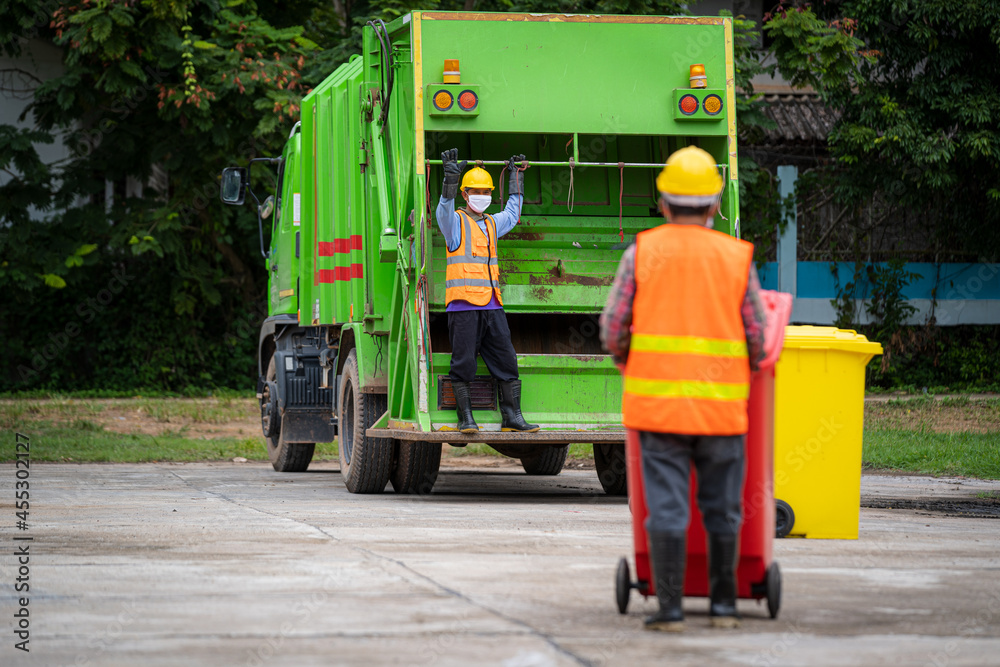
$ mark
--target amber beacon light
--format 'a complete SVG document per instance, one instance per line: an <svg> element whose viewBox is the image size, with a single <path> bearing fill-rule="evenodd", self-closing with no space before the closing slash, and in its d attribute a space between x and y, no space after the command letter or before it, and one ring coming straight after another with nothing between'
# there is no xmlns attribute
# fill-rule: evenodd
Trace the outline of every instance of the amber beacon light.
<svg viewBox="0 0 1000 667"><path fill-rule="evenodd" d="M700 89L707 88L707 77L705 73L705 68L704 64L692 64L690 67L690 87Z"/></svg>
<svg viewBox="0 0 1000 667"><path fill-rule="evenodd" d="M444 61L443 76L443 82L447 84L457 84L461 83L461 79L459 63L459 59L447 59Z"/></svg>

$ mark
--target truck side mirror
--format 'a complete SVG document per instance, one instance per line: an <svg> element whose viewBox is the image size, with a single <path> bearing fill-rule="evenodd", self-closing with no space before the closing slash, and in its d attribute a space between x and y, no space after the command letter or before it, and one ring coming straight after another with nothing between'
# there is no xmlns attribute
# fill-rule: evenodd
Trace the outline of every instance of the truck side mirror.
<svg viewBox="0 0 1000 667"><path fill-rule="evenodd" d="M258 210L261 219L265 220L269 218L274 210L275 206L275 199L273 195L269 195L264 202L259 205Z"/></svg>
<svg viewBox="0 0 1000 667"><path fill-rule="evenodd" d="M246 168L232 167L223 169L221 180L220 196L223 202L232 205L242 205L244 202L248 181L248 171Z"/></svg>

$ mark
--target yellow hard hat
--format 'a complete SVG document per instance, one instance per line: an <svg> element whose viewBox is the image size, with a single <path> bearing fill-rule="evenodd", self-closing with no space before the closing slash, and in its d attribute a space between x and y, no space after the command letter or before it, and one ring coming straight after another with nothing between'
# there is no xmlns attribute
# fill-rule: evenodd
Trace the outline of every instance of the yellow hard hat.
<svg viewBox="0 0 1000 667"><path fill-rule="evenodd" d="M723 186L723 181L717 169L715 159L703 149L693 146L688 146L673 153L668 159L666 165L658 177L656 183L659 190L668 203L680 206L700 207L714 204Z"/></svg>
<svg viewBox="0 0 1000 667"><path fill-rule="evenodd" d="M486 188L493 190L494 186L493 180L488 171L480 167L473 167L464 174L461 185L461 189L464 190L471 188Z"/></svg>

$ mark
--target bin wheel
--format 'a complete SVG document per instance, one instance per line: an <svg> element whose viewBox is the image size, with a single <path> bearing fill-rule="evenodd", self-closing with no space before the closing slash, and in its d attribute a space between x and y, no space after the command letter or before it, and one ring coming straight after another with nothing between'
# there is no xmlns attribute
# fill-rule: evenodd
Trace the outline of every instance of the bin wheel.
<svg viewBox="0 0 1000 667"><path fill-rule="evenodd" d="M795 514L791 507L787 502L775 498L775 515L776 521L775 536L778 538L783 538L790 534L794 526L795 520Z"/></svg>
<svg viewBox="0 0 1000 667"><path fill-rule="evenodd" d="M621 558L619 561L616 574L616 600L618 609L620 614L625 614L627 609L630 593L632 587L629 567L626 558Z"/></svg>
<svg viewBox="0 0 1000 667"><path fill-rule="evenodd" d="M777 618L780 609L782 585L782 580L780 568L777 562L772 562L766 573L766 589L767 605L770 616L773 619Z"/></svg>

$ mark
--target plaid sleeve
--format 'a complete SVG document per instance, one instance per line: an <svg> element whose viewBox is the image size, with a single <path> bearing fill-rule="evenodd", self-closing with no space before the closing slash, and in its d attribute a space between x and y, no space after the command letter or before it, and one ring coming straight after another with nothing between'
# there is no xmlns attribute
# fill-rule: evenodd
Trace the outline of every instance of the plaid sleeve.
<svg viewBox="0 0 1000 667"><path fill-rule="evenodd" d="M610 352L616 364L624 364L627 358L630 345L633 302L636 288L634 275L635 255L635 245L631 244L624 252L604 309L600 318L600 336L604 348Z"/></svg>
<svg viewBox="0 0 1000 667"><path fill-rule="evenodd" d="M751 261L747 286L741 310L741 314L746 333L748 353L751 369L757 370L759 363L764 358L764 333L766 326L766 314L759 293L760 287L758 275L754 265Z"/></svg>

